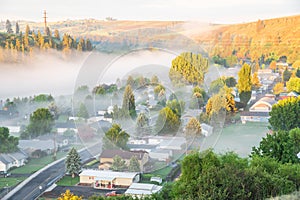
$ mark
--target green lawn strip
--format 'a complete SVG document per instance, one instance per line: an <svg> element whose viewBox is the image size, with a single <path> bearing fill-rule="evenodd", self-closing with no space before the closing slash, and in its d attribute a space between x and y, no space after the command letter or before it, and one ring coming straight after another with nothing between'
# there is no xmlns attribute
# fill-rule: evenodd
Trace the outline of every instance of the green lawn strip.
<svg viewBox="0 0 300 200"><path fill-rule="evenodd" d="M14 169L10 171L13 174L30 174L35 172L49 164L53 162L53 158L52 155L50 155L40 158L36 158L29 160L29 162L25 165L21 167L17 168ZM66 152L58 152L57 155L57 159L59 159L65 156L66 154Z"/></svg>
<svg viewBox="0 0 300 200"><path fill-rule="evenodd" d="M79 184L79 177L77 176L76 175L73 179L72 176L64 176L63 178L59 180L56 184L60 186L73 186L77 184L78 182Z"/></svg>
<svg viewBox="0 0 300 200"><path fill-rule="evenodd" d="M0 189L8 186L9 187L14 186L26 179L28 177L22 177L14 178L9 177L5 178L0 178Z"/></svg>
<svg viewBox="0 0 300 200"><path fill-rule="evenodd" d="M150 173L143 174L142 177L142 181L140 182L145 183L151 183L150 179L152 178L150 177L159 177L163 179L164 181L170 172L171 172L172 168L173 167L167 166L166 167L159 169Z"/></svg>

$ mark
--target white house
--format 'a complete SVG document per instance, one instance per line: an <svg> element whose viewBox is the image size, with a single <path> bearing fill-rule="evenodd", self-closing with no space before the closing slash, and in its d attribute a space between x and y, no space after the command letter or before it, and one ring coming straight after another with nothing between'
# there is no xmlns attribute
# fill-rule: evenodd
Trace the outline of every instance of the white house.
<svg viewBox="0 0 300 200"><path fill-rule="evenodd" d="M15 167L19 167L25 165L26 162L28 157L26 154L20 151L12 153L1 153L0 156L0 171L2 171L7 172L10 168Z"/></svg>
<svg viewBox="0 0 300 200"><path fill-rule="evenodd" d="M213 127L205 123L201 123L201 127L202 133L201 131L202 135L203 135L207 137L211 135L213 132Z"/></svg>
<svg viewBox="0 0 300 200"><path fill-rule="evenodd" d="M166 162L170 160L172 156L173 155L172 150L158 149L153 149L155 150L151 150L149 153L149 157L152 159L155 159L159 161L163 161Z"/></svg>

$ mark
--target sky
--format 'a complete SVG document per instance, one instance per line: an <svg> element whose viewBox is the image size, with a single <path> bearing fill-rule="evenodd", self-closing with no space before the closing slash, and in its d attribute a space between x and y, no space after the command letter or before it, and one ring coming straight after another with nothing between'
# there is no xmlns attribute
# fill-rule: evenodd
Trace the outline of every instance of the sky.
<svg viewBox="0 0 300 200"><path fill-rule="evenodd" d="M48 13L48 21L60 21L70 19L84 19L88 18L101 19L108 17L112 17L121 20L166 20L171 21L175 20L186 21L196 21L216 23L240 23L264 19L295 15L300 14L300 0L104 0L25 0L0 0L0 20L4 20L8 19L15 20L19 20L42 21L42 12L46 9Z"/></svg>

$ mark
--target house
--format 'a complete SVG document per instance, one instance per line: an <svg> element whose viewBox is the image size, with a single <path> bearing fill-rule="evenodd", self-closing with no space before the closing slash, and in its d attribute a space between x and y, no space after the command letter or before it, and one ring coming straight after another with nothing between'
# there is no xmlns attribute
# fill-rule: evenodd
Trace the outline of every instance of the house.
<svg viewBox="0 0 300 200"><path fill-rule="evenodd" d="M177 150L181 150L185 148L186 141L185 137L159 137L156 139L161 139L157 148L160 149ZM152 140L154 139L153 137Z"/></svg>
<svg viewBox="0 0 300 200"><path fill-rule="evenodd" d="M78 129L76 127L74 122L69 122L65 123L56 123L55 126L56 129L58 134L62 134L67 131L70 130L75 132L76 134L78 131Z"/></svg>
<svg viewBox="0 0 300 200"><path fill-rule="evenodd" d="M48 140L40 140L34 139L32 140L19 140L19 143L18 147L23 151L30 157L40 157L36 154L44 154L48 155L54 152L54 141L50 139ZM56 147L57 149L57 145L56 143Z"/></svg>
<svg viewBox="0 0 300 200"><path fill-rule="evenodd" d="M21 151L17 151L19 152L9 153L1 153L0 156L0 171L7 172L10 168L15 167L19 167L25 165L26 162L28 157L27 154Z"/></svg>
<svg viewBox="0 0 300 200"><path fill-rule="evenodd" d="M148 162L149 158L149 154L145 151L132 151L114 150L105 150L101 153L100 158L100 162L99 169L105 170L110 169L111 166L113 162L113 158L117 155L119 156L124 160L126 165L128 166L130 162L130 159L135 156L138 160L140 165L140 171L143 172L144 170L144 165Z"/></svg>
<svg viewBox="0 0 300 200"><path fill-rule="evenodd" d="M270 119L269 113L272 109L272 106L276 103L275 98L273 95L266 96L262 98L251 106L249 110L249 112L242 112L241 115L241 119L242 123L246 123L246 121L259 122L268 122L269 117Z"/></svg>
<svg viewBox="0 0 300 200"><path fill-rule="evenodd" d="M168 162L170 161L173 154L172 150L159 149L155 149L149 152L149 156L152 160L153 159L160 161Z"/></svg>
<svg viewBox="0 0 300 200"><path fill-rule="evenodd" d="M292 97L297 97L300 95L293 91L288 93L284 92L279 94L279 100L281 100Z"/></svg>
<svg viewBox="0 0 300 200"><path fill-rule="evenodd" d="M138 173L128 172L118 172L103 170L105 171L99 170L84 170L79 174L80 180L80 184L83 185L89 185L97 189L106 189L123 188L127 188L132 184L140 181L140 176Z"/></svg>
<svg viewBox="0 0 300 200"><path fill-rule="evenodd" d="M201 123L201 130L202 130L201 134L207 137L210 136L213 132L213 127L205 123Z"/></svg>
<svg viewBox="0 0 300 200"><path fill-rule="evenodd" d="M134 196L139 198L142 197L153 194L159 192L162 188L162 186L159 186L154 184L136 183L132 183L129 188L125 191L125 195L129 195Z"/></svg>

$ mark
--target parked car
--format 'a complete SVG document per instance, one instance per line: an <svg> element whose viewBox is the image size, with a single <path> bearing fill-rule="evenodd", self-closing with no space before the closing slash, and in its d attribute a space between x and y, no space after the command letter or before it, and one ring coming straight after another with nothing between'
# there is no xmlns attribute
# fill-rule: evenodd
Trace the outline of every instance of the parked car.
<svg viewBox="0 0 300 200"><path fill-rule="evenodd" d="M116 191L113 191L106 193L105 196L117 196L117 192Z"/></svg>
<svg viewBox="0 0 300 200"><path fill-rule="evenodd" d="M8 177L12 174L4 171L0 171L0 177Z"/></svg>

